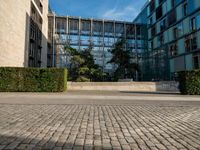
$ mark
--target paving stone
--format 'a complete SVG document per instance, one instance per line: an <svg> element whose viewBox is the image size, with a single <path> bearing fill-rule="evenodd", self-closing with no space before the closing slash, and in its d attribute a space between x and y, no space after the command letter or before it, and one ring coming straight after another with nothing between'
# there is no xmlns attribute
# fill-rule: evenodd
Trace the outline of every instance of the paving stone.
<svg viewBox="0 0 200 150"><path fill-rule="evenodd" d="M55 150L66 149L64 150L75 149L80 150L85 149L89 150L95 149L100 150L105 149L112 150L126 150L132 149L137 150L182 150L186 149L193 150L200 150L200 118L200 107L188 104L187 106L177 104L172 106L170 103L161 104L153 103L154 104L128 105L104 105L106 104L98 105L95 104L91 105L47 105L26 105L20 104L18 105L0 104L0 149L33 149L37 150L44 149L51 149Z"/></svg>

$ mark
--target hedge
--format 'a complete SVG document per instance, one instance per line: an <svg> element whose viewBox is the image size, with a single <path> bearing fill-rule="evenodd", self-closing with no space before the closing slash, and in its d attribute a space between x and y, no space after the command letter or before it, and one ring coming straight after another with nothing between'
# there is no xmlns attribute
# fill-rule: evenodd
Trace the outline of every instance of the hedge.
<svg viewBox="0 0 200 150"><path fill-rule="evenodd" d="M200 70L194 70L192 71L183 71L178 73L179 85L179 87L181 94L188 95L200 95Z"/></svg>
<svg viewBox="0 0 200 150"><path fill-rule="evenodd" d="M67 70L65 69L51 68L46 69L34 68L22 68L4 67L0 67L0 92L62 92L66 90L67 82Z"/></svg>

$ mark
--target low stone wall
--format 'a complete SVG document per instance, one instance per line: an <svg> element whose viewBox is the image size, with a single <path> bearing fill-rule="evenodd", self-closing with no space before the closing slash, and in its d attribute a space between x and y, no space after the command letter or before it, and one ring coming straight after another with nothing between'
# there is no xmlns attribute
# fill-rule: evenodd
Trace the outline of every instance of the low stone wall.
<svg viewBox="0 0 200 150"><path fill-rule="evenodd" d="M167 82L68 82L68 90L86 90L105 91L135 91L150 92L165 91L178 92L178 83L176 82L168 81L170 82L165 81Z"/></svg>

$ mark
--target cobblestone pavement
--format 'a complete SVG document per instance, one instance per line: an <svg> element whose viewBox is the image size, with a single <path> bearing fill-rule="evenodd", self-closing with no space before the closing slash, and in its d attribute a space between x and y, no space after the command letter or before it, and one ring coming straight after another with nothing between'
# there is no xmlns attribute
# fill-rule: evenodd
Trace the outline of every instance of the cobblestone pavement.
<svg viewBox="0 0 200 150"><path fill-rule="evenodd" d="M183 150L187 149L192 150L200 150L200 105L190 105L189 101L187 105L179 105L176 103L171 103L162 105L147 103L149 104L109 105L80 105L76 104L72 105L67 104L65 105L26 105L0 104L0 149L33 149L37 150L42 149L53 149L57 150L64 149L68 150L73 149L77 150L102 149L127 150L131 149L136 150Z"/></svg>

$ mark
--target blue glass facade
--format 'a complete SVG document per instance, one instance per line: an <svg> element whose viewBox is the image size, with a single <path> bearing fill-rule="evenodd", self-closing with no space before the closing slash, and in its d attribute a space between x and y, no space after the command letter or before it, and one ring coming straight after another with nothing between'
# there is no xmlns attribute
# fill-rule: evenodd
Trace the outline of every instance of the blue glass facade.
<svg viewBox="0 0 200 150"><path fill-rule="evenodd" d="M200 13L200 0L151 0L145 7L144 11L147 13L146 23L148 26L148 49L144 51L146 54L145 60L142 61L146 63L147 68L143 71L146 72L145 79L148 80L173 80L175 76L178 71L197 69L200 68ZM144 16L139 15L138 17L142 19Z"/></svg>

